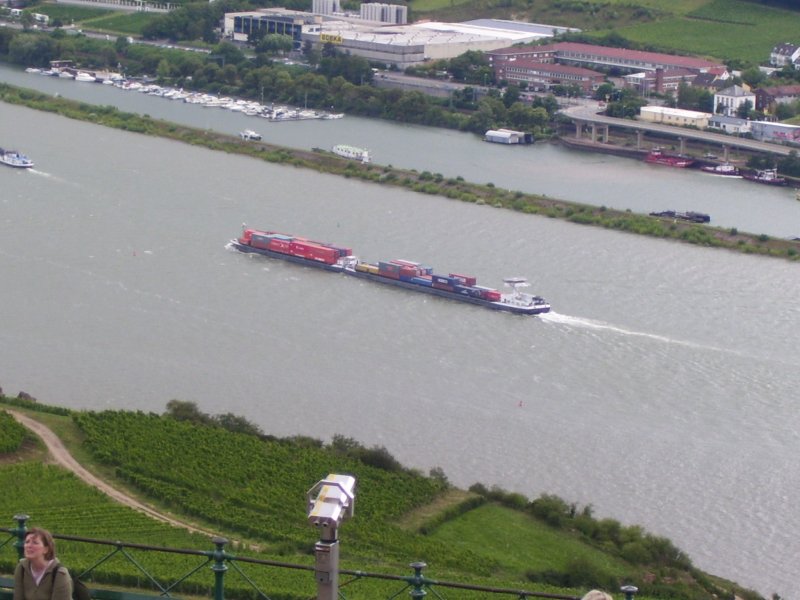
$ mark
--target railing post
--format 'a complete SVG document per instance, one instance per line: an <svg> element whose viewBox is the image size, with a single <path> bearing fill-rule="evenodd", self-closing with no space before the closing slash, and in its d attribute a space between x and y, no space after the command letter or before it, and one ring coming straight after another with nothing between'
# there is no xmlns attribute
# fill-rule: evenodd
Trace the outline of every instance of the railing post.
<svg viewBox="0 0 800 600"><path fill-rule="evenodd" d="M222 537L214 537L212 540L216 547L213 553L214 563L211 568L215 575L214 600L224 600L224 576L228 568L224 561L226 557L224 547L228 540Z"/></svg>
<svg viewBox="0 0 800 600"><path fill-rule="evenodd" d="M415 562L410 564L410 565L414 570L413 584L412 582L413 589L410 593L411 598L423 598L428 594L424 589L424 578L421 571L427 566L425 562Z"/></svg>
<svg viewBox="0 0 800 600"><path fill-rule="evenodd" d="M14 544L17 550L19 559L24 558L24 544L26 533L27 533L26 522L30 517L25 514L17 514L12 518L17 521L17 527L14 533L16 533L17 539Z"/></svg>
<svg viewBox="0 0 800 600"><path fill-rule="evenodd" d="M633 600L635 595L638 591L638 587L631 585L624 585L620 589L625 595L625 600Z"/></svg>

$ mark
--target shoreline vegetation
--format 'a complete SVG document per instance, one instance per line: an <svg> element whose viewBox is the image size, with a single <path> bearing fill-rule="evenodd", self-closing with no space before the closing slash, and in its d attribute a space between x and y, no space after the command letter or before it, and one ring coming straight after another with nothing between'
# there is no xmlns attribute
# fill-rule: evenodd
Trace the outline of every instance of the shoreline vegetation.
<svg viewBox="0 0 800 600"><path fill-rule="evenodd" d="M302 498L310 483L330 472L352 473L358 478L358 517L347 523L342 569L368 567L375 571L403 571L411 559L424 558L439 579L510 589L535 588L538 594L583 594L592 587L616 593L622 584L636 584L641 598L659 598L764 600L758 593L695 568L688 556L667 539L612 519L595 517L591 505L580 507L546 493L534 500L477 482L464 491L451 485L441 468L433 467L428 475L401 465L382 447L367 448L354 439L335 434L329 443L301 435L281 439L263 432L257 425L230 413L209 416L191 402L170 399L163 414L116 410L84 411L42 404L24 391L14 398L0 391L0 481L18 487L18 493L0 503L8 517L23 508L38 525L51 528L57 522L56 533L147 542L154 534L165 547L206 547L204 538L163 524L97 494L59 469L42 465L41 443L3 409L8 408L40 422L55 432L82 465L125 493L144 499L154 510L178 516L183 522L234 535L242 542L236 551L255 556L280 556L307 564L313 536L302 511L286 499ZM259 582L287 600L310 597L297 592L310 585L307 575L281 574ZM93 584L136 585L124 566L110 565L92 571ZM79 549L65 544L61 551L78 570L89 560ZM235 600L247 600L251 593L232 584L225 594ZM62 507L55 515L47 499L58 493ZM375 589L370 597L387 597L387 589ZM165 563L158 568L167 577L173 567ZM0 558L0 573L13 563ZM85 514L103 514L100 520L85 519ZM490 528L495 542L487 543L486 529Z"/></svg>
<svg viewBox="0 0 800 600"><path fill-rule="evenodd" d="M554 218L576 223L703 246L721 248L744 253L800 261L800 238L786 239L774 238L765 234L742 232L735 228L722 228L677 221L673 219L658 217L568 201L541 195L503 189L491 183L481 184L468 182L462 177L445 177L438 173L394 168L390 165L362 164L342 158L321 149L306 151L259 142L245 141L231 135L194 128L121 111L112 106L92 105L6 84L0 84L0 101L135 133L162 137L214 150L244 155L277 164L284 164L378 184L404 188L416 192Z"/></svg>

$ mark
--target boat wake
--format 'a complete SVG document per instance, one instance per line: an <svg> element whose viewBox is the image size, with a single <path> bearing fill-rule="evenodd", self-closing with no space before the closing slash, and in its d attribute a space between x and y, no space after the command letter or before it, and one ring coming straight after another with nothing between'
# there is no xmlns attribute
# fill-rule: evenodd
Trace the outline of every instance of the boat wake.
<svg viewBox="0 0 800 600"><path fill-rule="evenodd" d="M631 330L600 321L560 314L551 310L549 313L545 313L539 316L541 320L546 322L578 328L599 331L606 331L627 336L634 336L671 344L675 344L698 349L707 349L723 351L724 349L673 338L666 336L645 332Z"/></svg>

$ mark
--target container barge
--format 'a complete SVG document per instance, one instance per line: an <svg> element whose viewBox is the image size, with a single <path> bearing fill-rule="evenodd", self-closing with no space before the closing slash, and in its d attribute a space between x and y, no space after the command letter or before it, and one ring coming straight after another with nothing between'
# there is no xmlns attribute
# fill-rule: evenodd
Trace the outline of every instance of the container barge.
<svg viewBox="0 0 800 600"><path fill-rule="evenodd" d="M262 231L244 227L241 236L230 241L229 247L244 253L254 253L295 263L340 273L362 279L497 310L519 314L534 315L549 312L550 304L540 296L524 293L521 289L528 286L527 279L520 277L510 277L503 280L511 292L503 293L496 289L477 285L476 277L454 273L442 274L434 273L434 269L416 262L398 259L371 263L358 260L350 248L271 231Z"/></svg>

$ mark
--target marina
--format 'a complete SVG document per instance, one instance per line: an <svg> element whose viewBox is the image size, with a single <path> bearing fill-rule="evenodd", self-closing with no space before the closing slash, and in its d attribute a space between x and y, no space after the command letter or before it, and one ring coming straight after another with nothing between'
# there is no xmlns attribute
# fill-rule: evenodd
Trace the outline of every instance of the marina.
<svg viewBox="0 0 800 600"><path fill-rule="evenodd" d="M113 86L125 91L132 91L156 97L198 105L208 108L220 108L254 117L258 117L271 121L294 121L316 119L339 119L345 116L341 113L337 113L297 108L286 105L265 104L250 100L201 92L186 91L182 88L167 87L135 80L129 80L116 73L99 74L73 69L45 69L27 68L26 73L70 79L80 82L92 82Z"/></svg>

